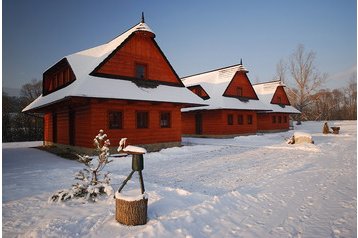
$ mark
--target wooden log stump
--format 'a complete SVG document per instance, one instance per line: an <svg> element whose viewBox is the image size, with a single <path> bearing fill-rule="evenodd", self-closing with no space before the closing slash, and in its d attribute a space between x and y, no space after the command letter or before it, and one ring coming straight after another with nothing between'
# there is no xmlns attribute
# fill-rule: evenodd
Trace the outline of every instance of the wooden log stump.
<svg viewBox="0 0 358 238"><path fill-rule="evenodd" d="M129 199L124 196L116 194L116 219L119 223L130 226L143 225L147 223L147 209L148 199L146 195L143 195L136 199L130 198Z"/></svg>
<svg viewBox="0 0 358 238"><path fill-rule="evenodd" d="M331 127L332 131L333 129L333 134L339 134L340 127Z"/></svg>

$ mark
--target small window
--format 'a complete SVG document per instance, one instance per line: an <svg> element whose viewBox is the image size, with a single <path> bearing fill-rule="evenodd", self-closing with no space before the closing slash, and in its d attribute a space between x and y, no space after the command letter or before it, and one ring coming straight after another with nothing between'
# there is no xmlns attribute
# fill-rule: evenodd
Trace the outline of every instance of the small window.
<svg viewBox="0 0 358 238"><path fill-rule="evenodd" d="M287 116L284 116L284 123L287 123Z"/></svg>
<svg viewBox="0 0 358 238"><path fill-rule="evenodd" d="M237 96L242 97L240 96L244 96L242 94L243 92L242 87L237 87Z"/></svg>
<svg viewBox="0 0 358 238"><path fill-rule="evenodd" d="M276 116L272 116L272 123L276 123Z"/></svg>
<svg viewBox="0 0 358 238"><path fill-rule="evenodd" d="M277 100L278 104L281 104L282 102L282 100L280 96L276 98L278 99Z"/></svg>
<svg viewBox="0 0 358 238"><path fill-rule="evenodd" d="M252 115L248 115L247 118L247 123L249 124L253 124L253 116Z"/></svg>
<svg viewBox="0 0 358 238"><path fill-rule="evenodd" d="M147 112L138 112L136 113L137 123L137 128L148 128L149 122L149 113Z"/></svg>
<svg viewBox="0 0 358 238"><path fill-rule="evenodd" d="M278 123L282 123L282 117L280 116L278 116Z"/></svg>
<svg viewBox="0 0 358 238"><path fill-rule="evenodd" d="M170 128L171 126L171 116L170 112L161 112L160 117L160 127L163 128Z"/></svg>
<svg viewBox="0 0 358 238"><path fill-rule="evenodd" d="M227 124L229 125L233 125L233 115L232 114L228 114L227 117Z"/></svg>
<svg viewBox="0 0 358 238"><path fill-rule="evenodd" d="M112 111L110 112L109 113L109 129L123 129L123 116L122 112L118 111Z"/></svg>
<svg viewBox="0 0 358 238"><path fill-rule="evenodd" d="M147 77L146 78L147 70L147 66L144 64L136 64L135 67L135 73L136 78L141 79L146 79Z"/></svg>
<svg viewBox="0 0 358 238"><path fill-rule="evenodd" d="M239 113L238 118L238 123L239 125L243 125L244 122L243 115L240 115Z"/></svg>

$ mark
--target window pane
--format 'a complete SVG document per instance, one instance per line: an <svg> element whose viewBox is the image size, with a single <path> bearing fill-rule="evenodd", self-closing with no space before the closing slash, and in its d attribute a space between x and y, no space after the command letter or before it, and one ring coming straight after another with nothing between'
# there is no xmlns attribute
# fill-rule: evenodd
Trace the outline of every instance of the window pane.
<svg viewBox="0 0 358 238"><path fill-rule="evenodd" d="M272 123L276 123L276 116L272 116Z"/></svg>
<svg viewBox="0 0 358 238"><path fill-rule="evenodd" d="M253 124L253 119L252 115L248 115L247 117L248 121L248 124Z"/></svg>
<svg viewBox="0 0 358 238"><path fill-rule="evenodd" d="M148 122L149 116L148 112L137 112L137 128L148 128L148 124L149 124Z"/></svg>
<svg viewBox="0 0 358 238"><path fill-rule="evenodd" d="M243 115L238 115L238 124L241 125L243 124Z"/></svg>
<svg viewBox="0 0 358 238"><path fill-rule="evenodd" d="M240 96L241 98L242 94L242 88L241 87L237 87L237 96Z"/></svg>
<svg viewBox="0 0 358 238"><path fill-rule="evenodd" d="M227 121L228 125L233 125L233 115L231 114L230 113L227 117Z"/></svg>
<svg viewBox="0 0 358 238"><path fill-rule="evenodd" d="M136 74L136 78L141 79L145 79L146 77L146 65L140 64L136 64L135 68Z"/></svg>
<svg viewBox="0 0 358 238"><path fill-rule="evenodd" d="M161 113L160 122L160 127L163 128L169 128L170 126L170 121L171 117L170 112L163 112Z"/></svg>
<svg viewBox="0 0 358 238"><path fill-rule="evenodd" d="M122 112L115 111L117 112L109 112L109 129L122 129L123 127Z"/></svg>

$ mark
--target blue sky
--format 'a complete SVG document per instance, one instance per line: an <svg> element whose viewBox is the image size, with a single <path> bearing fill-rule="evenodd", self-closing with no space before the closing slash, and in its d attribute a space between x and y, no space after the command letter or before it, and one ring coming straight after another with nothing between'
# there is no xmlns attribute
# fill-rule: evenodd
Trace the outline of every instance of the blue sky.
<svg viewBox="0 0 358 238"><path fill-rule="evenodd" d="M275 74L277 62L281 59L287 59L299 44L304 44L307 51L312 50L317 53L316 66L322 72L328 73L330 77L325 86L333 88L346 86L348 79L356 69L357 61L357 11L356 0L302 0L298 1L282 0L263 1L259 0L213 1L195 1L133 0L129 1L115 0L102 1L94 0L65 0L59 1L37 0L3 0L3 87L19 88L32 79L42 79L42 73L49 67L67 55L107 42L139 22L143 10L146 22L156 34L157 42L180 77L239 63L241 57L246 68L250 71L248 75L253 83L272 80Z"/></svg>

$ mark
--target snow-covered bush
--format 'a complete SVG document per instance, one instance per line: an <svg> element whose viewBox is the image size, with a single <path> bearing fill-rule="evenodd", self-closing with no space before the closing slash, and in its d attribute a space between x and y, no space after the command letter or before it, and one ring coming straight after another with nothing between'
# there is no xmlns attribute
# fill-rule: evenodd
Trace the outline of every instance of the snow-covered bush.
<svg viewBox="0 0 358 238"><path fill-rule="evenodd" d="M78 155L78 160L86 166L86 167L75 174L75 179L81 181L72 185L72 188L68 189L63 189L56 192L49 197L49 202L64 201L74 198L83 198L90 201L96 201L96 198L100 195L105 194L109 196L113 195L113 189L110 185L110 181L109 172L105 173L102 178L100 173L106 165L113 161L108 159L109 155L109 148L110 142L103 130L100 130L98 135L93 140L98 156L92 157L85 155Z"/></svg>

